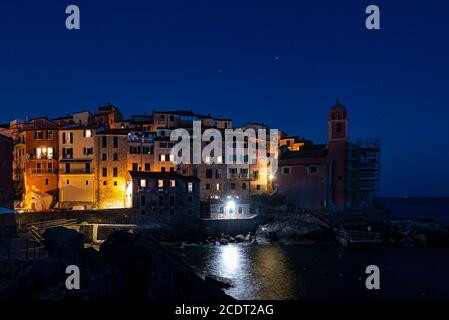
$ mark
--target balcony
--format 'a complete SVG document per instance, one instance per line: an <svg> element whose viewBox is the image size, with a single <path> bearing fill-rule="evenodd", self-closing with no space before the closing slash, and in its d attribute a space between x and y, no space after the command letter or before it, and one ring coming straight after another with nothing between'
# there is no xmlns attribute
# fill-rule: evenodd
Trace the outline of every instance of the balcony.
<svg viewBox="0 0 449 320"><path fill-rule="evenodd" d="M66 170L62 170L61 169L60 174L93 174L93 170L87 170L84 168L71 168L71 169L67 171Z"/></svg>
<svg viewBox="0 0 449 320"><path fill-rule="evenodd" d="M42 154L38 155L31 153L29 154L28 155L28 159L31 160L52 160L54 159L54 155L53 154L47 155L49 154Z"/></svg>
<svg viewBox="0 0 449 320"><path fill-rule="evenodd" d="M228 173L228 178L247 179L245 180L249 179L249 173Z"/></svg>
<svg viewBox="0 0 449 320"><path fill-rule="evenodd" d="M45 169L41 168L37 169L31 169L31 174L57 174L58 172L58 170L56 169Z"/></svg>

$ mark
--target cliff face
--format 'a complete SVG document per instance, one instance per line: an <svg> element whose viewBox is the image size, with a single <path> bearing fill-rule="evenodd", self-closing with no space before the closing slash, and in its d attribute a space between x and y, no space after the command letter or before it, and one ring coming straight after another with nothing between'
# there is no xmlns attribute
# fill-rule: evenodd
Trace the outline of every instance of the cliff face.
<svg viewBox="0 0 449 320"><path fill-rule="evenodd" d="M99 252L92 248L84 249L83 236L75 231L62 228L48 229L44 235L48 257L25 265L12 262L3 267L5 276L0 283L0 300L30 299L45 300L110 300L115 299L160 300L223 300L232 299L219 289L203 280L178 258L164 248L153 238L146 234L131 234L121 231L113 232L101 246ZM77 265L80 270L80 289L67 290L65 283L68 276L65 272L68 265Z"/></svg>

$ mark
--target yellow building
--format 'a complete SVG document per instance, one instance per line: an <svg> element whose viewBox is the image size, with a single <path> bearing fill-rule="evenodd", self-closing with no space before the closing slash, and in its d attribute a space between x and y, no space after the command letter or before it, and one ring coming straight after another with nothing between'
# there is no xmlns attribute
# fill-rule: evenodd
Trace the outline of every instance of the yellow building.
<svg viewBox="0 0 449 320"><path fill-rule="evenodd" d="M95 195L96 185L94 159L94 140L95 132L93 128L85 127L76 127L78 128L61 129L59 133L59 181L58 185L59 191L59 202L61 208L69 208L86 209L94 207L96 200L96 193Z"/></svg>
<svg viewBox="0 0 449 320"><path fill-rule="evenodd" d="M97 204L99 208L121 208L128 207L131 203L129 197L132 195L126 191L130 188L127 181L128 167L128 152L129 148L128 137L128 130L124 129L106 129L108 130L98 131L95 136L94 157L96 171L96 182L98 186L97 193Z"/></svg>

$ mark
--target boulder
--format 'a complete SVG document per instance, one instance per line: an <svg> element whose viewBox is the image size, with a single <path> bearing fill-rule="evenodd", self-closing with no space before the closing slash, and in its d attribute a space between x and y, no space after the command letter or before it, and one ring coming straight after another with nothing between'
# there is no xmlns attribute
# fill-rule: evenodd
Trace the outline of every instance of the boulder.
<svg viewBox="0 0 449 320"><path fill-rule="evenodd" d="M399 245L405 247L414 246L415 242L413 238L409 237L405 237L401 239L398 242Z"/></svg>
<svg viewBox="0 0 449 320"><path fill-rule="evenodd" d="M232 282L228 279L224 279L226 278L210 275L206 275L205 277L205 281L221 289L224 288L228 288L232 287Z"/></svg>
<svg viewBox="0 0 449 320"><path fill-rule="evenodd" d="M58 258L70 259L71 258L77 258L83 253L84 247L84 236L74 230L69 229L61 227L57 227L55 228L51 228L45 231L43 235L44 239L44 244L49 257Z"/></svg>
<svg viewBox="0 0 449 320"><path fill-rule="evenodd" d="M239 234L235 237L235 241L239 243L243 242L245 241L245 237L241 234Z"/></svg>
<svg viewBox="0 0 449 320"><path fill-rule="evenodd" d="M425 236L421 233L418 233L414 235L413 239L415 243L415 245L422 247L426 247L427 245L427 240Z"/></svg>

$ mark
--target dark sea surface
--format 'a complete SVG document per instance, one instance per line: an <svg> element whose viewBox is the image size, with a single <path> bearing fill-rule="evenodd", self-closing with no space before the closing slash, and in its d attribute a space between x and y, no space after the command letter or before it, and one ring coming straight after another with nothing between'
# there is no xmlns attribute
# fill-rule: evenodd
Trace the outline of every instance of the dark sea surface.
<svg viewBox="0 0 449 320"><path fill-rule="evenodd" d="M424 198L402 197L400 198L379 198L380 202L382 202L386 208L390 210L394 215L407 217L426 218L430 218L440 223L447 225L449 225L449 198Z"/></svg>
<svg viewBox="0 0 449 320"><path fill-rule="evenodd" d="M201 276L209 274L229 279L234 286L224 291L237 299L449 299L449 249L384 247L358 248L343 248L327 245L274 245L231 244L227 245L195 245L172 249ZM372 263L380 268L380 290L367 290L365 284L366 277L365 268Z"/></svg>
<svg viewBox="0 0 449 320"><path fill-rule="evenodd" d="M229 279L234 285L225 292L237 299L449 299L449 249L435 248L372 247L358 248L341 248L329 245L264 245L231 244L223 246L215 245L194 245L174 249L176 253L200 275L209 274ZM449 225L449 198L380 198L385 206L397 216L433 219L438 222ZM380 268L380 290L367 290L365 284L366 277L365 268L372 263Z"/></svg>

